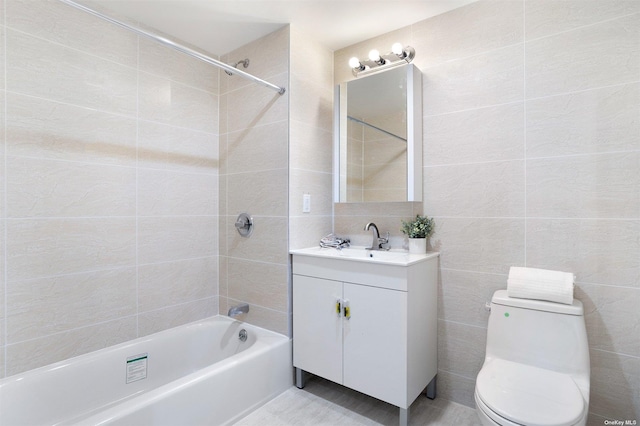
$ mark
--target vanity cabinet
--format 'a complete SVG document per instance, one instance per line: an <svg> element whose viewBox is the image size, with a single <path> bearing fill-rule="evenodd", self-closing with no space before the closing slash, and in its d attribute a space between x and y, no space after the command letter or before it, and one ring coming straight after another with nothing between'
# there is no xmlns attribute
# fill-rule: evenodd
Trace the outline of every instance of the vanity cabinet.
<svg viewBox="0 0 640 426"><path fill-rule="evenodd" d="M415 399L435 378L437 367L437 253L422 255L407 255L404 262L387 262L373 258L346 258L305 255L303 250L293 252L293 359L298 375L297 385L301 388L302 371L309 372L399 407L401 421L407 422L408 408ZM432 388L430 397L435 397L435 388Z"/></svg>

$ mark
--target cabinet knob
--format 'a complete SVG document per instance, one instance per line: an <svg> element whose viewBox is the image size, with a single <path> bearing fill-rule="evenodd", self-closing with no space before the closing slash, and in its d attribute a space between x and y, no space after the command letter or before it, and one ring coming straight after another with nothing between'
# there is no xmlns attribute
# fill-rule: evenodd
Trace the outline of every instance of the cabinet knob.
<svg viewBox="0 0 640 426"><path fill-rule="evenodd" d="M344 304L344 316L348 321L351 317L351 313L350 306L348 301L345 301Z"/></svg>

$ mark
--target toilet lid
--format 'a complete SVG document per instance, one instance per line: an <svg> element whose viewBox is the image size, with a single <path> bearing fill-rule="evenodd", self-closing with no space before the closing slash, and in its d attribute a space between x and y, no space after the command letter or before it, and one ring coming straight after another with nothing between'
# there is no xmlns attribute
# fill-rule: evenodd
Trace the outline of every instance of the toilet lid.
<svg viewBox="0 0 640 426"><path fill-rule="evenodd" d="M487 361L478 375L476 385L477 393L481 400L495 413L515 423L537 426L566 426L575 425L582 416L584 408L584 400L580 391L570 376L544 369L499 359L493 359Z"/></svg>

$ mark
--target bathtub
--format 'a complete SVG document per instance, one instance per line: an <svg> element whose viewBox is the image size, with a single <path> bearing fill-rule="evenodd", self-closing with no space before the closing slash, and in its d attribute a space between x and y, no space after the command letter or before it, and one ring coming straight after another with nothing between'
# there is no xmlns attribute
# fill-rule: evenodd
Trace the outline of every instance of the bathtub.
<svg viewBox="0 0 640 426"><path fill-rule="evenodd" d="M0 382L0 426L41 425L212 425L231 424L293 385L291 341L285 336L221 316L216 316L202 320L6 378ZM243 343L238 336L244 328L247 338Z"/></svg>

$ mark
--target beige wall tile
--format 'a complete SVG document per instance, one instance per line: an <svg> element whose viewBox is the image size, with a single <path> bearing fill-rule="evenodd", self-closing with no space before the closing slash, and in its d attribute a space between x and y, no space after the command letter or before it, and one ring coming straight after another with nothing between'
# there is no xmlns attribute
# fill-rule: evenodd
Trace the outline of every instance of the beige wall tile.
<svg viewBox="0 0 640 426"><path fill-rule="evenodd" d="M6 287L5 274L5 261L0 264L0 314L0 320L5 318L5 291ZM6 259L5 239L0 240L0 259ZM4 236L5 227L5 223L3 219L0 225L0 231L2 231ZM0 332L0 335L4 336L4 332ZM4 330L4 328L0 328L0 330ZM0 343L0 348L2 345Z"/></svg>
<svg viewBox="0 0 640 426"><path fill-rule="evenodd" d="M470 379L474 381L484 362L486 343L486 328L479 327L439 320L438 323L438 369L446 371Z"/></svg>
<svg viewBox="0 0 640 426"><path fill-rule="evenodd" d="M527 219L527 266L539 268L572 272L577 275L576 282L617 286L640 287L640 220L573 219Z"/></svg>
<svg viewBox="0 0 640 426"><path fill-rule="evenodd" d="M220 156L225 159L226 168L225 172L230 174L237 173L252 172L285 168L288 160L288 134L287 121L285 120L261 126L256 126L227 134L226 150Z"/></svg>
<svg viewBox="0 0 640 426"><path fill-rule="evenodd" d="M136 158L136 120L132 117L127 117L83 107L79 107L12 93L8 93L7 98L7 154L106 164L114 164L135 166Z"/></svg>
<svg viewBox="0 0 640 426"><path fill-rule="evenodd" d="M241 213L246 211L253 215L264 216L286 216L288 209L288 199L287 195L288 173L286 168L280 169L246 173L231 174L227 176L228 194L227 192L228 213L232 215Z"/></svg>
<svg viewBox="0 0 640 426"><path fill-rule="evenodd" d="M636 335L640 325L640 288L620 287L599 285L579 284L574 291L574 297L583 302L585 311L585 321L591 348L628 355L640 358L640 339L630 337Z"/></svg>
<svg viewBox="0 0 640 426"><path fill-rule="evenodd" d="M527 101L527 156L532 157L609 152L640 149L640 123L637 118L640 114L640 83L633 83L624 85L603 88Z"/></svg>
<svg viewBox="0 0 640 426"><path fill-rule="evenodd" d="M332 215L332 174L328 173L320 173L296 169L291 169L289 173L289 191L290 197L289 216L318 215ZM303 213L303 195L308 193L311 197L311 213Z"/></svg>
<svg viewBox="0 0 640 426"><path fill-rule="evenodd" d="M293 25L290 30L290 73L315 84L320 87L327 89L332 90L333 86L333 68L334 52L321 44L311 35L305 32L306 28L303 26L297 26ZM297 92L294 96L300 95Z"/></svg>
<svg viewBox="0 0 640 426"><path fill-rule="evenodd" d="M520 101L524 100L524 69L523 46L521 44L462 59L448 62L429 68L429 72L423 75L423 99L428 101L423 103L423 112L425 116Z"/></svg>
<svg viewBox="0 0 640 426"><path fill-rule="evenodd" d="M8 137L6 162L3 148L0 152L0 218L11 212L12 217L2 222L0 277L8 276L10 287L0 280L1 375L7 362L7 373L11 374L138 337L138 311L148 312L141 322L144 333L218 312L218 207L219 139L218 70L146 40L140 42L129 32L56 1L0 0L0 135ZM5 327L11 340L5 357ZM5 79L10 92L5 98ZM204 257L210 262L198 266ZM136 282L137 267L141 281Z"/></svg>
<svg viewBox="0 0 640 426"><path fill-rule="evenodd" d="M218 214L218 179L216 175L208 174L195 174L172 171L144 169L140 168L138 172L137 201L138 214L143 216L166 215L203 215L214 216Z"/></svg>
<svg viewBox="0 0 640 426"><path fill-rule="evenodd" d="M142 119L191 129L209 133L218 133L218 96L214 94L144 72L139 72L139 115Z"/></svg>
<svg viewBox="0 0 640 426"><path fill-rule="evenodd" d="M140 46L139 69L177 82L216 94L218 93L219 74L221 71L216 67L196 58L187 55L169 47L143 37L139 40ZM213 55L206 53L207 57ZM218 59L214 55L213 59Z"/></svg>
<svg viewBox="0 0 640 426"><path fill-rule="evenodd" d="M291 78L291 90L295 95L290 98L290 107L291 119L310 125L326 129L330 129L332 125L333 113L333 92L332 88L319 86L305 77L301 77L294 75Z"/></svg>
<svg viewBox="0 0 640 426"><path fill-rule="evenodd" d="M9 376L76 356L80 355L109 346L118 344L136 338L136 318L131 316L104 323L76 329L36 339L30 340L6 346L6 375Z"/></svg>
<svg viewBox="0 0 640 426"><path fill-rule="evenodd" d="M285 26L253 42L247 44L223 56L221 61L231 64L235 63L246 58L250 59L249 67L245 69L240 64L240 69L260 78L264 79L273 84L280 85L282 84L272 81L273 77L288 72L289 56L289 26ZM227 93L246 86L252 86L255 84L250 81L237 76L229 76L221 71L220 78L223 83L221 93ZM266 93L274 93L267 89ZM261 86L260 91L266 90Z"/></svg>
<svg viewBox="0 0 640 426"><path fill-rule="evenodd" d="M174 305L217 296L217 280L218 272L217 257L212 256L196 259L191 259L155 264L140 265L138 269L138 307L140 312L146 312L168 307Z"/></svg>
<svg viewBox="0 0 640 426"><path fill-rule="evenodd" d="M136 314L136 269L131 267L126 268L52 277L26 281L10 282L7 289L7 343L11 344L26 340L40 338L62 332L118 319Z"/></svg>
<svg viewBox="0 0 640 426"><path fill-rule="evenodd" d="M510 266L524 264L525 256L525 219L467 218L449 218L435 217L435 232L430 241L433 248L441 254L441 268L465 270L488 273L507 274Z"/></svg>
<svg viewBox="0 0 640 426"><path fill-rule="evenodd" d="M640 212L640 152L563 157L527 160L527 215L533 217L545 217L618 218L640 218Z"/></svg>
<svg viewBox="0 0 640 426"><path fill-rule="evenodd" d="M460 165L424 167L424 187L425 195L424 208L430 215L439 216L490 217L524 217L525 211L525 163L521 160L507 161Z"/></svg>
<svg viewBox="0 0 640 426"><path fill-rule="evenodd" d="M227 123L226 128L228 133L246 129L250 127L259 126L285 120L288 118L289 97L285 95L284 96L258 85L249 85L236 90L226 98ZM273 77L270 82L282 86L286 86L287 79L285 74L280 74Z"/></svg>
<svg viewBox="0 0 640 426"><path fill-rule="evenodd" d="M138 324L139 332L139 336L145 336L171 328L179 326L218 314L218 297L209 298L180 304L157 310L147 312L139 314L139 320Z"/></svg>
<svg viewBox="0 0 640 426"><path fill-rule="evenodd" d="M479 327L487 327L489 315L485 308L485 303L491 301L494 292L506 288L507 284L507 275L492 274L446 269L441 269L439 283L438 319L467 324Z"/></svg>
<svg viewBox="0 0 640 426"><path fill-rule="evenodd" d="M292 250L316 246L319 244L319 239L333 231L333 216L328 215L326 216L289 216L289 223L290 228L289 233L289 249Z"/></svg>
<svg viewBox="0 0 640 426"><path fill-rule="evenodd" d="M214 216L184 216L172 217L138 217L138 262L142 264L163 262L217 255L218 245L217 240L218 218Z"/></svg>
<svg viewBox="0 0 640 426"><path fill-rule="evenodd" d="M297 121L291 119L290 124L290 140L289 149L290 165L295 168L319 172L332 173L333 137L331 129L320 128Z"/></svg>
<svg viewBox="0 0 640 426"><path fill-rule="evenodd" d="M63 274L77 273L117 267L131 266L135 264L135 218L63 218L59 219L15 219L7 221L7 276L9 281L25 280Z"/></svg>
<svg viewBox="0 0 640 426"><path fill-rule="evenodd" d="M632 357L599 350L591 350L590 354L591 368L591 386L590 411L604 417L612 417L616 419L636 419L640 414L640 358Z"/></svg>
<svg viewBox="0 0 640 426"><path fill-rule="evenodd" d="M423 124L423 166L518 159L524 158L524 103L517 103L470 110L454 113L424 117Z"/></svg>
<svg viewBox="0 0 640 426"><path fill-rule="evenodd" d="M43 160L8 156L7 161L7 202L10 207L8 214L12 217L20 218L29 217L112 216L135 216L136 192L135 188L136 176L136 169L128 167L109 166L53 160Z"/></svg>
<svg viewBox="0 0 640 426"><path fill-rule="evenodd" d="M287 264L289 258L287 237L288 223L286 216L280 217L275 217L253 216L254 226L254 230L250 238L241 237L236 231L234 227L236 216L226 216L227 240L228 250L227 255L231 257L262 262L283 264Z"/></svg>
<svg viewBox="0 0 640 426"><path fill-rule="evenodd" d="M640 11L640 3L634 0L565 0L561 1L547 0L526 1L526 18L525 25L527 40L542 37L612 19Z"/></svg>
<svg viewBox="0 0 640 426"><path fill-rule="evenodd" d="M5 26L0 23L0 54L0 70L0 90L5 90L5 64L6 64L5 60L6 56L5 45ZM0 12L0 20L2 17L3 12ZM0 3L0 7L2 7L2 3ZM4 22L4 20L0 21L0 22Z"/></svg>
<svg viewBox="0 0 640 426"><path fill-rule="evenodd" d="M57 1L6 0L7 14L7 26L22 32L63 45L131 67L135 67L137 63L138 43L138 38L136 34L122 29L104 20Z"/></svg>
<svg viewBox="0 0 640 426"><path fill-rule="evenodd" d="M437 392L438 398L442 398L448 400L470 407L475 407L474 395L475 389L475 378L471 379L464 377L439 369L437 375Z"/></svg>
<svg viewBox="0 0 640 426"><path fill-rule="evenodd" d="M288 307L288 266L284 264L274 264L240 259L228 258L228 298L245 301L251 305L258 305L270 309L286 312Z"/></svg>
<svg viewBox="0 0 640 426"><path fill-rule="evenodd" d="M465 57L523 42L523 28L524 2L517 2L506 0L501 1L480 1L451 11L417 23L412 26L414 45L416 52L416 65L422 69L450 60Z"/></svg>
<svg viewBox="0 0 640 426"><path fill-rule="evenodd" d="M601 23L529 42L526 47L526 74L527 82L526 93L527 99L575 91L590 89L603 86L637 81L640 70L640 13L630 16Z"/></svg>
<svg viewBox="0 0 640 426"><path fill-rule="evenodd" d="M6 40L7 58L12 58L6 64L6 88L14 92L90 108L132 116L136 115L136 73L134 69L69 48L7 29Z"/></svg>
<svg viewBox="0 0 640 426"><path fill-rule="evenodd" d="M4 337L4 333L0 333L0 379L5 377L5 352ZM4 317L0 317L0 328L1 326L3 331L4 329Z"/></svg>
<svg viewBox="0 0 640 426"><path fill-rule="evenodd" d="M191 129L171 126L159 123L140 121L138 133L138 166L159 169L175 170L215 174L219 172L220 165L219 154L219 139L218 135Z"/></svg>
<svg viewBox="0 0 640 426"><path fill-rule="evenodd" d="M265 308L258 305L251 305L249 313L244 316L244 321L252 324L281 334L288 335L288 318L287 313ZM227 304L227 308L242 302L235 299L228 299Z"/></svg>
<svg viewBox="0 0 640 426"><path fill-rule="evenodd" d="M416 215L409 214L405 216L386 215L376 216L335 216L334 221L334 232L341 236L348 236L353 245L371 247L373 234L371 230L366 232L364 229L365 225L370 222L374 222L378 228L381 236L386 236L386 232L390 232L390 246L394 249L408 249L406 237L401 231L401 221L410 219ZM431 239L432 244L434 239Z"/></svg>

